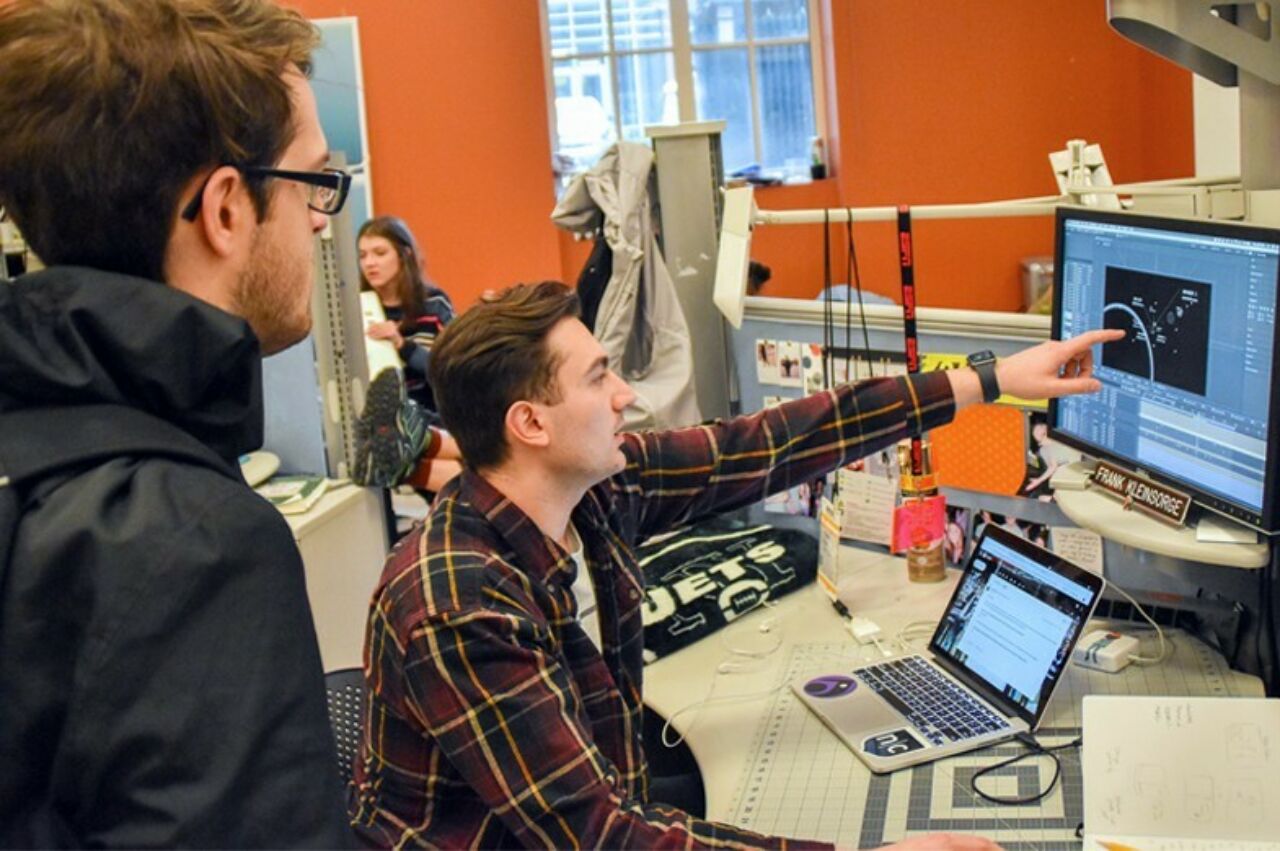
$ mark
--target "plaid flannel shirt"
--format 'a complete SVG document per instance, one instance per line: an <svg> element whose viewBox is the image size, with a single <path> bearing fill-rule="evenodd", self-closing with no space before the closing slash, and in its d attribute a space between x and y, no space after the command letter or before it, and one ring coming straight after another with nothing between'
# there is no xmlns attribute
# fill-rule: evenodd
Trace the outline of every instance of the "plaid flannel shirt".
<svg viewBox="0 0 1280 851"><path fill-rule="evenodd" d="M727 422L672 431L625 435L626 469L588 491L572 514L597 593L603 648L598 651L577 622L572 558L486 480L468 470L441 491L425 524L406 537L391 555L370 606L364 669L369 689L364 735L353 784L352 822L363 841L373 846L604 848L699 848L794 847L800 844L707 821L647 801L647 769L642 735L642 577L631 548L644 538L706 515L743 506L950 420L955 407L946 376L934 373L845 386Z"/></svg>

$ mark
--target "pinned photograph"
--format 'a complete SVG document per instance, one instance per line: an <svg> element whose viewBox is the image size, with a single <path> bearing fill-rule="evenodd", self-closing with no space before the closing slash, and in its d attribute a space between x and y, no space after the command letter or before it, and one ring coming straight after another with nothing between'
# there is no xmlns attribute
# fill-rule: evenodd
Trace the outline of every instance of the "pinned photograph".
<svg viewBox="0 0 1280 851"><path fill-rule="evenodd" d="M802 350L803 354L802 362L803 372L803 390L806 395L814 393L823 389L823 367L824 363L821 344L815 343L803 344Z"/></svg>
<svg viewBox="0 0 1280 851"><path fill-rule="evenodd" d="M946 564L950 566L959 566L964 562L968 547L968 536L971 513L969 509L958 506L948 505L946 510L947 516L944 532L943 548Z"/></svg>
<svg viewBox="0 0 1280 851"><path fill-rule="evenodd" d="M776 341L759 339L756 342L756 361L757 381L762 385L769 384L774 385L778 384L779 375L778 366L778 346Z"/></svg>
<svg viewBox="0 0 1280 851"><path fill-rule="evenodd" d="M801 344L794 341L778 341L777 349L778 378L776 383L782 386L803 387L803 372Z"/></svg>
<svg viewBox="0 0 1280 851"><path fill-rule="evenodd" d="M765 512L798 516L806 516L810 513L811 499L811 490L808 482L786 490L772 494L765 498L763 508Z"/></svg>
<svg viewBox="0 0 1280 851"><path fill-rule="evenodd" d="M824 369L823 346L817 342L802 345L803 388L806 395L824 390ZM842 356L838 356L829 364L831 387L847 383L850 369L848 360Z"/></svg>
<svg viewBox="0 0 1280 851"><path fill-rule="evenodd" d="M1081 453L1049 438L1046 414L1039 412L1029 412L1028 417L1028 432L1026 458L1026 473L1018 495L1047 502L1054 499L1050 481L1054 473L1061 467L1081 459Z"/></svg>
<svg viewBox="0 0 1280 851"><path fill-rule="evenodd" d="M833 380L836 385L850 382L850 371L852 367L852 360L846 357L838 357L834 360L832 368Z"/></svg>
<svg viewBox="0 0 1280 851"><path fill-rule="evenodd" d="M969 545L969 549L976 542L988 524L994 524L1015 535L1042 547L1048 548L1049 542L1049 527L1043 524L1019 520L1013 517L985 510L979 510L976 515Z"/></svg>
<svg viewBox="0 0 1280 851"><path fill-rule="evenodd" d="M897 452L885 449L867 456L849 465L849 469L863 470L870 474L887 478L895 482L899 481L901 473Z"/></svg>

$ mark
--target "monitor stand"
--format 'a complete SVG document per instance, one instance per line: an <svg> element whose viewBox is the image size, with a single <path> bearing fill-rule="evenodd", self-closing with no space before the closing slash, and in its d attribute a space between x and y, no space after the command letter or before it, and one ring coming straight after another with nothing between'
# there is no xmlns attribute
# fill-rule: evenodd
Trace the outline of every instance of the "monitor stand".
<svg viewBox="0 0 1280 851"><path fill-rule="evenodd" d="M1062 467L1051 479L1057 504L1065 515L1079 526L1090 529L1112 541L1174 558L1214 565L1247 569L1258 569L1268 565L1270 547L1267 537L1253 543L1218 543L1197 540L1196 529L1191 525L1179 528L1153 518L1137 510L1125 510L1117 499L1094 488L1080 488L1079 483L1090 473L1084 464L1077 462Z"/></svg>

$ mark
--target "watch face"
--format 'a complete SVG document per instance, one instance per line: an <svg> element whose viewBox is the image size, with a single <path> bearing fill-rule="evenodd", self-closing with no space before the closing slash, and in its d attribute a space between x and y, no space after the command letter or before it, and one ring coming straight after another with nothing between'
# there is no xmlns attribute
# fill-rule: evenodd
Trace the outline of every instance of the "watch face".
<svg viewBox="0 0 1280 851"><path fill-rule="evenodd" d="M972 354L968 356L967 360L969 364L974 365L993 362L996 358L991 350L984 350Z"/></svg>

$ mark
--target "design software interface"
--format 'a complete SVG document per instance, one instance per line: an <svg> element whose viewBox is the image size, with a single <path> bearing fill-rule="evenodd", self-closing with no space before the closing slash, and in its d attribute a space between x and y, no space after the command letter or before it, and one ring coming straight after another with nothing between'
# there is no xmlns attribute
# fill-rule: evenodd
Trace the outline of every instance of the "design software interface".
<svg viewBox="0 0 1280 851"><path fill-rule="evenodd" d="M1279 249L1274 243L1132 225L1067 218L1061 224L1061 338L1099 327L1126 329L1125 340L1103 346L1100 360L1095 356L1096 374L1103 384L1102 392L1058 401L1057 430L1151 472L1174 478L1255 512L1262 510L1267 457Z"/></svg>

